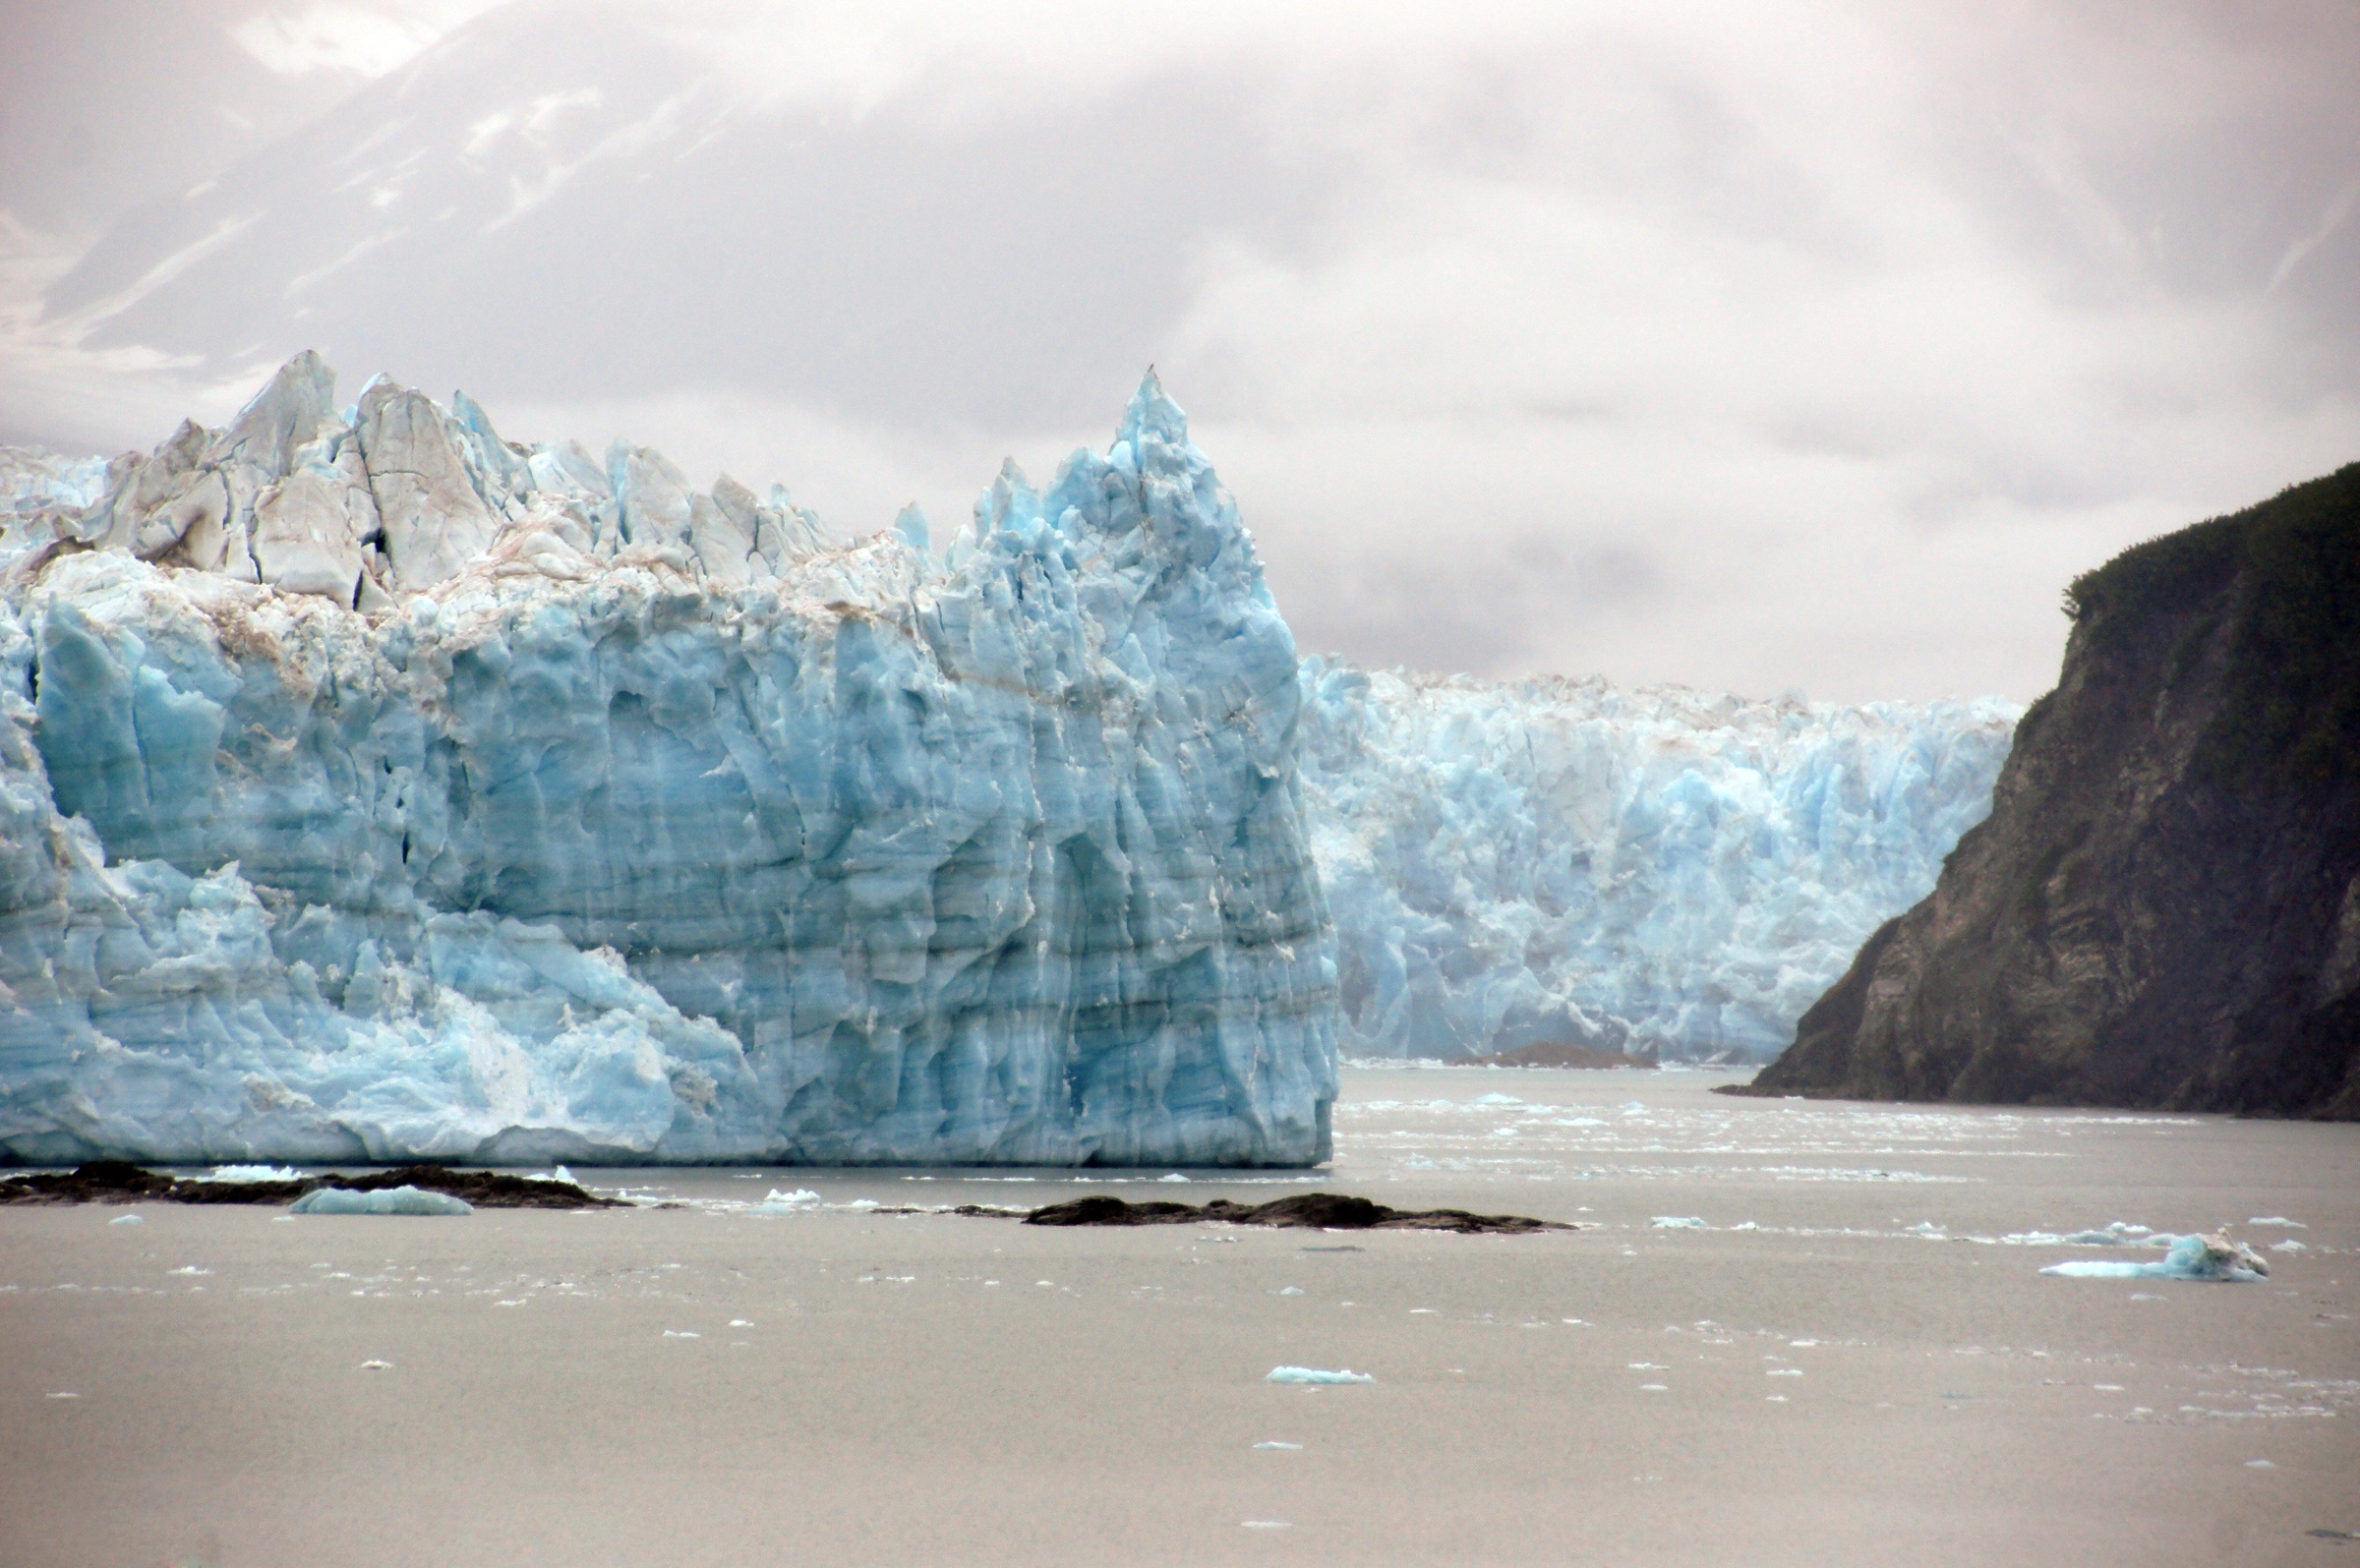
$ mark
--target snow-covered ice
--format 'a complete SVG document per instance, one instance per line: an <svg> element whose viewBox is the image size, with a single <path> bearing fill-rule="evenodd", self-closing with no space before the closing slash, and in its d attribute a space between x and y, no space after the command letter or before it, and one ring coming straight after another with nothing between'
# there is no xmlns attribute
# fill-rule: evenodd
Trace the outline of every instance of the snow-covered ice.
<svg viewBox="0 0 2360 1568"><path fill-rule="evenodd" d="M310 1215L365 1215L454 1216L474 1213L473 1206L454 1196L406 1185L389 1189L362 1191L336 1188L323 1188L305 1195L292 1206L290 1213Z"/></svg>

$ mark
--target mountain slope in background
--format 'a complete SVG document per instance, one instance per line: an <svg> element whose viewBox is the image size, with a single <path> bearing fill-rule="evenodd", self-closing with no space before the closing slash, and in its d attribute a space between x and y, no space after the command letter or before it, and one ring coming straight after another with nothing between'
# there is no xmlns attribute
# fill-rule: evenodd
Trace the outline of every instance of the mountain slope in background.
<svg viewBox="0 0 2360 1568"><path fill-rule="evenodd" d="M1071 418L1135 372L1187 305L1196 244L1244 212L1309 204L1269 199L1278 179L1230 88L1183 80L1118 104L1085 100L943 131L926 104L901 100L852 116L770 98L677 36L670 8L531 0L486 13L191 195L144 207L111 230L47 295L52 319L89 323L88 345L189 356L218 373L255 375L308 345L343 362L397 364L431 382L497 368L483 392L502 399L650 395L686 387L756 387L869 418Z"/></svg>
<svg viewBox="0 0 2360 1568"><path fill-rule="evenodd" d="M1871 937L1845 977L1801 1018L1794 1046L1755 1080L1750 1092L1970 1102L2081 1103L2360 1119L2360 463L2250 508L2142 545L2074 582L2067 602L2076 619L2058 687L2025 715L1986 822L1964 837L1930 897Z"/></svg>

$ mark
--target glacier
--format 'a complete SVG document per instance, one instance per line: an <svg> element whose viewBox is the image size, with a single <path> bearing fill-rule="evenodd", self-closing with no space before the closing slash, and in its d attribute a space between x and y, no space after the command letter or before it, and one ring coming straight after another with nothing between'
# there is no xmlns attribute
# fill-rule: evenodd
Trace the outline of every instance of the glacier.
<svg viewBox="0 0 2360 1568"><path fill-rule="evenodd" d="M1335 959L1292 769L1301 697L1295 653L1235 506L1150 374L1105 452L1080 451L1039 491L1010 464L938 557L922 516L839 547L778 488L763 498L726 477L702 493L653 450L507 442L464 393L445 406L381 377L339 408L330 370L300 355L220 432L186 423L152 452L94 463L11 451L0 474L0 1157L47 1164L105 1154L165 1163L345 1160L1307 1165L1327 1157L1335 1081Z"/></svg>
<svg viewBox="0 0 2360 1568"><path fill-rule="evenodd" d="M1337 1056L1461 1059L1571 1045L1665 1059L1766 1059L1877 925L1925 894L1958 836L1983 816L2020 709L1999 700L1853 707L1547 679L1503 684L1298 658L1233 502L1150 374L1104 452L1078 451L1042 491L1009 464L944 547L914 508L878 535L839 545L778 486L762 496L725 475L703 493L651 448L507 441L465 393L444 405L381 377L339 408L330 370L301 355L220 432L185 423L153 451L101 460L0 447L0 1159L57 1164L101 1154L183 1163L349 1160L1300 1165L1328 1157Z"/></svg>
<svg viewBox="0 0 2360 1568"><path fill-rule="evenodd" d="M1848 706L1790 698L1756 701L1673 687L1626 691L1595 679L1545 678L1509 683L1379 670L1306 658L1299 768L1317 861L1337 931L1342 1049L1355 1057L1457 1060L1563 1045L1666 1060L1766 1061L1791 1044L1799 1016L1841 975L1877 926L1927 895L1958 837L1984 817L2022 708L2000 699Z"/></svg>

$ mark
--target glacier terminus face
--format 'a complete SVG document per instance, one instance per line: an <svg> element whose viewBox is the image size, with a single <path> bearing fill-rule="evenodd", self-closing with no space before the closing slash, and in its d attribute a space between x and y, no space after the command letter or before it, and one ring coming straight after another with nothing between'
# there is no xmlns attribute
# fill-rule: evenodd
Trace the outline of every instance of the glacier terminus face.
<svg viewBox="0 0 2360 1568"><path fill-rule="evenodd" d="M1850 707L1545 678L1504 685L1298 659L1233 503L1150 375L1105 452L1077 452L1042 492L1009 465L946 546L913 508L882 534L838 546L777 487L764 497L725 476L703 493L652 449L508 442L464 393L445 406L380 377L339 409L330 371L301 355L222 432L186 423L152 452L100 461L0 447L0 1160L710 1162L1306 1165L1328 1157L1336 1056L1455 1059L1567 1047L1671 1060L1766 1060L1877 925L1925 895L1957 838L1983 817L2020 710L2001 700Z"/></svg>
<svg viewBox="0 0 2360 1568"><path fill-rule="evenodd" d="M1077 453L1043 492L1009 467L939 556L920 518L838 548L778 491L695 490L657 452L509 444L463 395L446 407L381 377L339 410L329 371L309 354L289 364L225 432L186 425L154 452L93 465L6 453L0 629L0 1153L15 1159L914 1162L1303 1165L1326 1158L1334 1087L1336 962L1296 784L1297 657L1232 502L1150 377L1107 451Z"/></svg>
<svg viewBox="0 0 2360 1568"><path fill-rule="evenodd" d="M1301 666L1305 699L1300 766L1316 856L1337 926L1344 1050L1358 1057L1451 1059L1565 1045L1665 1060L1764 1062L1793 1042L1797 1018L1845 971L1863 940L1931 891L1945 855L1984 816L2021 709L2003 700L1851 706L1791 700L1755 701L1672 687L1627 692L1599 681L1545 678L1505 684L1361 669L1313 658Z"/></svg>

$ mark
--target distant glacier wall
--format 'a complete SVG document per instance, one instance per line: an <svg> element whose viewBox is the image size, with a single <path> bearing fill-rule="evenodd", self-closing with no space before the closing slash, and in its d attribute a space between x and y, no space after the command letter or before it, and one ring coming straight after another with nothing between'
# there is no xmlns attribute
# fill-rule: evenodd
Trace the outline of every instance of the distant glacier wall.
<svg viewBox="0 0 2360 1568"><path fill-rule="evenodd" d="M446 408L381 377L339 410L329 371L304 355L220 433L186 425L154 451L98 464L0 453L0 1154L20 1160L471 1160L1304 1164L1326 1158L1335 1079L1335 959L1295 779L1297 658L1233 504L1151 378L1107 451L1076 453L1044 493L1008 468L940 555L919 516L853 546L831 547L780 492L695 491L656 452L509 444L463 395Z"/></svg>
<svg viewBox="0 0 2360 1568"><path fill-rule="evenodd" d="M1796 1019L1842 974L1868 934L1926 895L1959 836L1983 818L2022 709L2002 700L1856 706L1741 699L1674 688L1622 691L1595 680L1543 679L1506 684L1378 671L1307 659L1300 767L1316 855L1338 934L1343 1050L1357 1056L1453 1059L1561 1043L1678 1059L1768 1060L1793 1041Z"/></svg>

